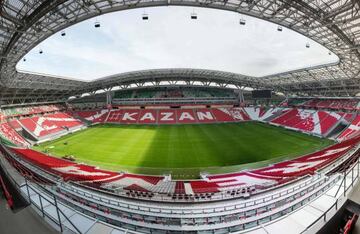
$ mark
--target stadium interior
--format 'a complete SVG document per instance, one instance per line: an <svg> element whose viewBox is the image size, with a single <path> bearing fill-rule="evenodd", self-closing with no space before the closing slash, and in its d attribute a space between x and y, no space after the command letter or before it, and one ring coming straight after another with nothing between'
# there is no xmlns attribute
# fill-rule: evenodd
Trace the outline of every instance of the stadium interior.
<svg viewBox="0 0 360 234"><path fill-rule="evenodd" d="M279 0L183 1L43 0L11 0L1 2L0 27L0 151L0 233L10 234L26 232L31 233L284 233L360 233L360 226L357 220L360 213L360 47L360 3L352 0L294 1ZM326 64L259 77L255 77L224 71L188 68L171 68L131 71L88 81L17 71L16 66L31 50L55 33L65 34L64 29L83 21L112 12L157 6L178 6L201 7L230 11L275 23L279 32L286 29L295 31L320 44L340 58L337 63ZM151 20L151 14L143 13L138 20ZM198 20L195 10L188 20ZM246 21L240 17L239 26L246 26ZM97 20L94 28L103 26ZM303 49L309 49L310 45L306 44Z"/></svg>

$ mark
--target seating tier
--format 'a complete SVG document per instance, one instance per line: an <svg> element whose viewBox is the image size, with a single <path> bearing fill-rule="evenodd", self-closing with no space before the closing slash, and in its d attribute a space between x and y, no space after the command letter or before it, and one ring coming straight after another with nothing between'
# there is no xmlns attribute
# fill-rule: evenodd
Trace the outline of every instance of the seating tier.
<svg viewBox="0 0 360 234"><path fill-rule="evenodd" d="M326 148L317 152L300 157L291 160L278 163L259 169L226 174L208 175L205 179L189 181L175 181L167 180L162 176L151 176L112 172L95 168L91 166L80 164L49 156L45 154L29 149L25 149L13 148L12 151L21 158L36 165L53 174L59 175L65 180L69 180L78 182L98 188L113 189L117 190L122 189L141 192L173 194L182 195L215 193L221 191L235 191L244 193L258 192L265 189L282 184L306 175L313 174L318 170L328 165L351 150L360 140L360 135L358 136Z"/></svg>
<svg viewBox="0 0 360 234"><path fill-rule="evenodd" d="M341 141L355 137L360 135L360 115L358 115L344 131L339 135L337 139Z"/></svg>
<svg viewBox="0 0 360 234"><path fill-rule="evenodd" d="M79 127L83 125L81 121L74 118L65 113L58 113L54 114L49 114L41 116L38 116L21 119L19 120L22 126L33 135L38 138L46 136L76 127Z"/></svg>
<svg viewBox="0 0 360 234"><path fill-rule="evenodd" d="M7 123L6 122L1 124L0 125L0 134L4 136L7 139L16 145L27 146L29 145L27 141L17 132Z"/></svg>

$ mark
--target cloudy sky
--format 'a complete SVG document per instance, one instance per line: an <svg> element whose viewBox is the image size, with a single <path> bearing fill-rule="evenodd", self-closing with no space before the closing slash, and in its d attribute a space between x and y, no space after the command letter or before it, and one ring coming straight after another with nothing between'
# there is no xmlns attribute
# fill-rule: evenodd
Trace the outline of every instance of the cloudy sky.
<svg viewBox="0 0 360 234"><path fill-rule="evenodd" d="M65 30L67 36L63 37L58 33L47 39L27 54L25 62L21 60L16 67L20 70L56 75L85 80L90 80L118 73L145 69L166 68L199 68L219 70L240 73L245 75L260 76L301 68L311 65L318 65L337 61L337 55L329 54L327 49L301 35L287 29L277 32L277 25L253 18L235 13L216 10L184 7L158 7L156 8L146 8L145 12L149 15L149 20L144 22L141 18L144 8L113 13L94 18L73 26ZM194 11L198 14L198 20L191 20L190 16ZM241 17L247 21L245 26L238 25ZM98 21L102 24L100 28L94 28L94 21ZM307 41L312 45L308 50L305 46ZM38 53L41 47L43 54Z"/></svg>

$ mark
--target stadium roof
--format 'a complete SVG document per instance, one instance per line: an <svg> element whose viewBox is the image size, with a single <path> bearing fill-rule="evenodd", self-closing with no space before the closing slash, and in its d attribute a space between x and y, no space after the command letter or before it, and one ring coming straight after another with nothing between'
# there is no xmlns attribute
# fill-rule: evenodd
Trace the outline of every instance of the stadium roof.
<svg viewBox="0 0 360 234"><path fill-rule="evenodd" d="M239 87L245 85L256 88L268 88L288 94L334 96L352 96L360 92L360 11L359 1L353 0L301 0L297 1L283 0L224 0L220 1L206 0L197 1L193 0L178 0L174 1L154 0L121 1L105 0L53 0L37 1L10 0L1 2L0 49L0 83L2 87L1 100L7 103L16 102L47 101L65 99L70 96L78 95L84 92L93 92L104 87L109 88L113 84L128 84L133 79L140 84L145 80L151 81L169 78L174 81L177 77L184 79L183 75L189 75L187 79L199 79L217 82L222 85L230 83ZM17 71L15 67L18 61L29 51L42 41L53 34L69 26L90 18L110 12L135 8L167 5L196 6L227 10L237 12L273 22L298 32L320 43L338 56L340 61L336 64L314 67L258 78L223 72L187 69L173 69L131 72L109 77L101 81L85 82L43 75L27 74ZM203 82L205 86L209 82Z"/></svg>

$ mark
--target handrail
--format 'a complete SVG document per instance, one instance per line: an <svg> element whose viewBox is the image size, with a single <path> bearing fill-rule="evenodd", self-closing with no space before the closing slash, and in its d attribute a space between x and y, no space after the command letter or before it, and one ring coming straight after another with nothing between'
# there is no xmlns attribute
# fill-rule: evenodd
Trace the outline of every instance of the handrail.
<svg viewBox="0 0 360 234"><path fill-rule="evenodd" d="M314 226L318 221L322 219L326 220L326 217L330 210L332 210L335 205L337 211L338 209L338 203L340 199L338 198L337 198L335 203L328 209L318 218L314 221L303 231L300 233L304 233L306 232ZM359 169L360 163L359 157L356 162L352 165L351 169L348 170L347 173L343 173L345 174L342 181L346 180L346 176L350 173L353 173L355 169L356 165ZM347 189L345 186L344 192L344 196L345 196L347 191L353 186L354 181L355 181L360 178L360 174L358 170L356 171L358 172L356 177L352 177L351 186L350 185ZM342 186L342 182L339 187L340 189ZM338 192L338 190L335 196L335 198Z"/></svg>
<svg viewBox="0 0 360 234"><path fill-rule="evenodd" d="M60 181L60 177L50 172L46 171L42 168L34 164L32 164L25 160L15 154L15 155L11 152L5 147L2 148L7 152L7 154L15 160L23 165L25 164L28 168L41 176L45 178L48 178L44 174L52 176L51 180L54 179ZM272 199L277 196L280 196L285 193L287 194L294 191L296 189L314 182L315 180L321 178L320 177L316 178L311 178L311 180L308 180L303 182L298 185L293 186L285 191L281 189L278 193L270 195L266 197L260 198L256 200L254 200L255 203L259 201L268 199ZM221 196L221 199L211 199L199 200L202 201L211 201L229 199L240 198L243 196L231 196L227 195L226 191L222 192L221 192L214 194L217 196ZM164 197L167 198L167 196L163 196L160 192L157 197L159 199L155 200L155 199L151 201L155 201L178 202L176 201L169 200L165 199L164 201ZM106 192L99 190L98 192L98 189L86 186L87 188L97 192L106 193ZM127 198L124 194L110 194L113 195L122 197ZM278 185L279 188L285 185L286 185L286 183L284 184ZM267 191L267 189L261 191L262 193ZM301 179L306 177L308 176L306 176L298 178ZM298 179L294 179L296 180L292 181L294 183ZM270 188L274 190L275 187ZM247 207L246 203L244 207Z"/></svg>
<svg viewBox="0 0 360 234"><path fill-rule="evenodd" d="M342 188L342 183L343 185L345 178L346 180L346 176L343 176L343 180L342 178L340 185L337 190L334 196L332 197L336 197L340 189Z"/></svg>
<svg viewBox="0 0 360 234"><path fill-rule="evenodd" d="M121 101L160 101L167 100L165 101L188 100L226 100L233 100L237 98L235 97L185 97L179 98L173 97L175 98L126 98L114 99L116 102L116 100Z"/></svg>
<svg viewBox="0 0 360 234"><path fill-rule="evenodd" d="M275 198L279 198L288 194L291 193L299 191L303 188L313 183L317 184L319 182L320 177L316 177L318 178L312 178L292 187L267 196L253 200L249 201L251 202L245 201L243 203L237 204L233 207L235 205L221 206L220 207L236 209L240 207L245 208L264 203ZM113 204L114 199L107 197L106 197L107 194L103 194L106 195L104 196L91 193L92 192L82 191L82 190L70 185L61 183L60 185L64 188L74 192L75 193L79 195L82 195L87 196L95 200L99 200L105 203L112 204ZM165 200L165 202L172 202L169 200ZM120 202L116 202L119 207ZM216 208L218 207L214 207L214 209Z"/></svg>
<svg viewBox="0 0 360 234"><path fill-rule="evenodd" d="M48 189L40 185L35 184L37 188L38 187L41 189L47 190L49 193ZM61 214L65 216L63 213ZM31 186L31 188L32 188L32 187ZM50 191L50 193L51 193L51 192ZM73 224L72 223L72 225L73 225Z"/></svg>
<svg viewBox="0 0 360 234"><path fill-rule="evenodd" d="M345 170L344 175L342 181L335 195L333 196L336 197L339 191L342 186L343 182L344 183L344 187L346 187L346 186L345 184L347 175L351 172L349 170L347 173ZM358 165L359 163L359 156L357 159L357 163L353 165ZM353 170L351 170L352 174L353 172Z"/></svg>
<svg viewBox="0 0 360 234"><path fill-rule="evenodd" d="M278 210L276 214L280 214L280 216L284 216L288 212L289 208L292 212L295 209L297 209L299 204L303 205L310 202L310 201L315 199L319 194L319 192L322 193L332 187L337 181L338 177L334 177L331 181L329 181L322 187L317 190L313 191L308 194L303 198L299 200L295 199L288 202L293 204L287 207L283 207L282 210ZM256 218L255 223L256 221L259 225L260 219L267 218L272 218L273 214L259 212L258 210L262 208L257 208L259 209L255 209L247 211L240 211L235 215L240 216L244 213L252 213L256 214ZM96 211L92 210L91 206L80 204L73 204L76 206L81 206L82 208L101 216L111 219L118 220L113 218L117 216L117 215L112 214L112 217L104 213L100 214L98 210ZM246 222L247 221L240 218L236 221L233 222L239 222L232 225L237 226L240 221L244 226L247 223L251 223L251 217L250 220ZM223 218L215 225L220 225L220 223L226 223ZM128 222L125 220L129 218L121 217L122 220L119 222ZM151 223L147 222L147 228L151 228ZM215 217L226 217L226 215L214 216ZM271 213L272 209L271 207L268 211ZM206 217L211 219L213 217ZM135 219L134 222L138 222ZM143 216L148 217L149 215ZM144 222L146 219L141 221ZM67 198L70 200L72 198ZM180 220L182 217L180 215ZM169 225L168 223L164 225ZM169 228L171 226L166 226ZM205 219L205 217L201 217ZM172 217L167 217L170 218ZM195 218L197 217L192 217Z"/></svg>
<svg viewBox="0 0 360 234"><path fill-rule="evenodd" d="M37 184L32 185L31 183L30 185L28 186L34 190L34 188L39 188L37 189L41 188L39 189L44 190L51 193L48 189L48 188L42 186ZM59 211L60 214L67 218L64 214L65 213L63 213ZM61 225L61 221L60 219L59 225ZM70 223L72 224L70 225L74 225L73 223L69 222ZM46 199L46 197L43 198ZM75 228L74 228L75 230L77 229ZM348 172L347 174L349 174ZM54 204L53 202L52 204ZM33 187L34 186L36 187Z"/></svg>
<svg viewBox="0 0 360 234"><path fill-rule="evenodd" d="M7 201L8 206L11 208L13 208L14 202L13 204L13 199L6 186L1 175L0 176L0 188L1 186L4 192L5 197Z"/></svg>
<svg viewBox="0 0 360 234"><path fill-rule="evenodd" d="M31 185L29 185L27 180L26 177L23 177L25 181L25 184L21 185L17 183L17 182L10 174L5 168L6 166L1 163L2 162L0 159L0 165L3 169L3 170L10 182L14 184L20 195L21 194L27 200L32 204L39 209L36 204L32 202L29 192L25 195L23 191L20 189L24 186L26 186L27 192L29 186L31 189ZM36 190L32 189L39 197L39 200L43 199L45 200L52 205L56 207L57 212L60 212L63 216L71 225L77 232L81 234L81 232L69 219L58 207L57 204L48 199L40 193L36 192ZM62 231L61 217L58 217L58 220L54 220L50 215L46 214L46 213L41 205L40 209L41 213L54 222L58 225L61 231ZM55 197L54 195L54 199L56 199Z"/></svg>
<svg viewBox="0 0 360 234"><path fill-rule="evenodd" d="M40 198L46 200L53 205L55 205L56 209L59 209L57 205L57 198L62 199L61 196L58 196L52 191L47 187L45 187L36 183L32 183L29 185L26 178L25 179L26 188L28 189L29 187L38 194ZM344 183L344 196L346 196L346 192L352 187L354 183L359 177L359 171L354 179L354 171L356 166L360 167L359 166L360 162L358 157L355 162L352 160L353 164L344 173L342 180L338 189L336 192L335 197L337 196L339 191ZM307 229L307 230L311 228L314 224L322 218L326 219L326 216L329 212L335 205L337 210L338 201L340 201L340 198L336 199L336 203L333 205L312 224ZM62 230L62 225L61 221L60 214L64 216L74 228L76 230L81 233L69 219L65 215L61 210L57 210L58 214L58 224ZM51 202L44 196L39 191L38 193L39 189L43 191L47 194L51 194L54 199L54 202ZM351 179L352 179L351 183L348 187L346 186L347 180L346 182L347 176L352 173ZM285 191L281 191L277 194L287 193L286 194L290 191L294 192L294 188L298 186L292 186L294 187ZM302 183L302 184L313 183L315 184L318 183L316 180L311 179L311 180ZM340 174L336 174L336 182L338 182L341 177ZM43 213L45 215L51 219L51 217L44 213L43 207L41 205L40 209ZM9 177L18 185L18 183L10 175ZM31 200L28 192L28 198L31 203L35 205ZM3 158L5 163L10 165L5 158ZM4 171L9 175L9 171L5 170ZM334 184L332 183L325 187L331 186L330 187ZM322 187L321 192L325 191ZM315 195L318 195L319 190ZM295 208L292 205L291 209ZM346 160L342 162L347 163ZM335 181L333 178L331 182ZM1 159L0 163L3 162ZM20 189L20 191L25 192ZM38 209L40 207L36 206ZM6 153L7 151L3 152ZM301 188L301 186L298 187ZM260 200L262 199L257 199Z"/></svg>

